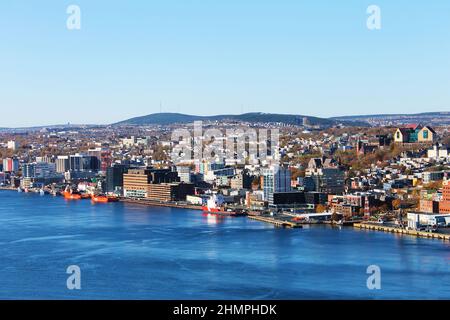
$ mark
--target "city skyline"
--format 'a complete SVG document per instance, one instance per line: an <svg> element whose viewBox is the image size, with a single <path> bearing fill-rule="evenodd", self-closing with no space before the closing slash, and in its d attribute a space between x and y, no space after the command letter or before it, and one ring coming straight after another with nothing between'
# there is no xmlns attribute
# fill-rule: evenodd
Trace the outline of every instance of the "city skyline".
<svg viewBox="0 0 450 320"><path fill-rule="evenodd" d="M2 76L0 83L1 127L42 126L67 123L88 124L109 124L137 116L161 112L173 112L201 115L256 112L306 115L326 118L337 116L385 113L389 114L446 111L450 109L449 77L450 65L448 58L450 51L448 11L450 4L444 1L423 2L354 1L337 7L330 1L300 4L296 1L270 2L239 2L215 3L201 1L161 3L130 3L125 7L105 1L76 1L81 11L81 30L68 30L66 26L68 3L57 4L46 0L33 8L24 1L0 4L0 35L3 40L0 52ZM366 25L368 7L373 4L379 6L381 13L381 30L369 30Z"/></svg>

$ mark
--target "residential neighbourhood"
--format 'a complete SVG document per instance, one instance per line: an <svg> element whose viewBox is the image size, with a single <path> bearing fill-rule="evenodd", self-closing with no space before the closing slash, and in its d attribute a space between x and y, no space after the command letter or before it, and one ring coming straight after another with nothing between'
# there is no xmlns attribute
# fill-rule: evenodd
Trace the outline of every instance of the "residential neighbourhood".
<svg viewBox="0 0 450 320"><path fill-rule="evenodd" d="M244 141L248 135L246 127L274 129L280 130L280 139L276 149L269 157L277 162L271 164L256 158L249 151L252 147L250 142L245 145L247 159L258 160L241 163L224 158L198 159L177 163L171 159L171 150L184 141L171 141L171 131L181 128L189 128L190 124L176 124L168 126L126 126L46 128L25 132L2 132L0 153L2 158L0 181L1 186L27 192L42 192L56 195L83 194L87 197L104 196L136 201L143 200L153 202L201 207L203 210L272 216L289 214L291 218L304 214L325 213L320 220L345 222L360 221L394 224L403 228L422 229L433 223L432 227L447 227L450 212L449 183L450 178L449 155L449 135L447 126L434 128L426 124L410 124L399 127L375 127L359 128L340 126L310 126L307 117L298 125L286 125L279 123L238 123L234 121L219 123L204 123L205 129L213 127L225 132L229 128L239 129L233 138L235 142ZM229 149L224 137L219 145ZM212 198L216 205L207 207Z"/></svg>

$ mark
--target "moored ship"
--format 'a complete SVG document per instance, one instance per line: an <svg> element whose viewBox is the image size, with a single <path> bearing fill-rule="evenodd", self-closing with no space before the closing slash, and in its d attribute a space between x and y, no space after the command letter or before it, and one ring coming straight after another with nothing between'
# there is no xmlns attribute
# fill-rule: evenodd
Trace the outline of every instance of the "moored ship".
<svg viewBox="0 0 450 320"><path fill-rule="evenodd" d="M99 195L96 195L92 196L92 201L98 203L102 203L115 202L119 201L118 197L111 196Z"/></svg>
<svg viewBox="0 0 450 320"><path fill-rule="evenodd" d="M63 193L62 193L65 199L72 200L78 200L82 199L81 194L74 192L73 191L68 185Z"/></svg>
<svg viewBox="0 0 450 320"><path fill-rule="evenodd" d="M214 194L207 200L206 204L202 206L202 210L206 213L210 214L214 214L226 216L239 216L246 215L245 213L241 212L237 212L230 209L225 209L223 206L224 200L222 195L218 194Z"/></svg>

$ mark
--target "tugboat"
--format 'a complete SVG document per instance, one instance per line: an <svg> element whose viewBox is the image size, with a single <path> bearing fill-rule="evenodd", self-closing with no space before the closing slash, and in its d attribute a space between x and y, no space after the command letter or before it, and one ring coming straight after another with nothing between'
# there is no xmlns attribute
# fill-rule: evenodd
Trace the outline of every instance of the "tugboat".
<svg viewBox="0 0 450 320"><path fill-rule="evenodd" d="M80 200L82 199L81 194L73 192L73 191L68 185L63 193L64 198L70 200Z"/></svg>
<svg viewBox="0 0 450 320"><path fill-rule="evenodd" d="M116 202L120 200L116 197L112 196L99 195L95 195L93 196L92 197L92 201L96 203L101 203Z"/></svg>

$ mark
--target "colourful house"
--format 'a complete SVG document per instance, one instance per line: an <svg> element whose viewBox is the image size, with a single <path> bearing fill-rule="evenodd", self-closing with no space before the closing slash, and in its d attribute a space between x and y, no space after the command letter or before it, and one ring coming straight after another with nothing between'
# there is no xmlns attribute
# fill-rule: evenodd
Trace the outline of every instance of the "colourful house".
<svg viewBox="0 0 450 320"><path fill-rule="evenodd" d="M394 141L397 143L420 143L433 142L437 140L437 135L435 131L431 127L427 126L423 126L416 124L412 124L401 128L397 128L394 134Z"/></svg>

